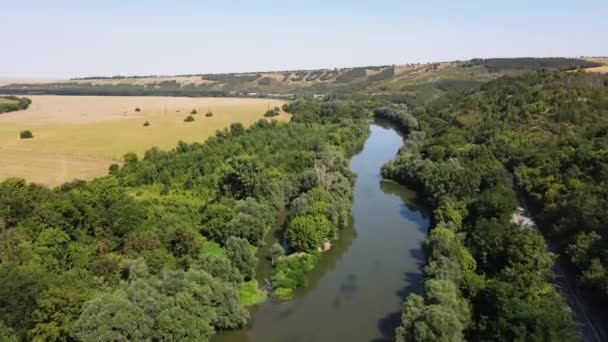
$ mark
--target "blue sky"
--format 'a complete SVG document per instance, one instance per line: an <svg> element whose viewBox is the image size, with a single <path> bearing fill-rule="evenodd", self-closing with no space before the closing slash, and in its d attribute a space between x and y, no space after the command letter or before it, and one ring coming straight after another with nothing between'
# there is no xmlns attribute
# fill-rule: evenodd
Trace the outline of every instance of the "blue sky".
<svg viewBox="0 0 608 342"><path fill-rule="evenodd" d="M278 70L426 62L485 57L608 55L608 0L592 0L566 1L559 0L464 1L403 1L383 0L370 1L342 0L262 1L126 0L91 0L69 1L0 0L2 49L0 53L0 77L72 77L98 75L171 74Z"/></svg>

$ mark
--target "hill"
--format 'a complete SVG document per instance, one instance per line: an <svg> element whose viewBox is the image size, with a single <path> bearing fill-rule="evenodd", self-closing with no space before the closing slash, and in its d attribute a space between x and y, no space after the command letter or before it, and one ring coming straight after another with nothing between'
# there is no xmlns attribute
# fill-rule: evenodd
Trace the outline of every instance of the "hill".
<svg viewBox="0 0 608 342"><path fill-rule="evenodd" d="M507 74L516 74L526 71L547 68L562 70L571 70L582 68L602 67L606 61L564 58L493 58L487 59L419 64L373 66L328 69L216 74L198 74L167 76L137 76L87 77L58 82L13 84L0 87L0 93L25 94L88 95L124 95L202 96L230 96L275 97L290 98L296 95L355 94L393 95L397 94L415 96L426 99L451 89L465 89Z"/></svg>

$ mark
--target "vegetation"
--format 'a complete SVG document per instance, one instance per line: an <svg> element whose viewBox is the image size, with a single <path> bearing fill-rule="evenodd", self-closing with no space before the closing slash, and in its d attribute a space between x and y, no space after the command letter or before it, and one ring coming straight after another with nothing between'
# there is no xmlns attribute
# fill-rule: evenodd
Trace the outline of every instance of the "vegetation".
<svg viewBox="0 0 608 342"><path fill-rule="evenodd" d="M30 139L34 137L32 132L29 130L24 130L20 132L20 138L23 139Z"/></svg>
<svg viewBox="0 0 608 342"><path fill-rule="evenodd" d="M184 122L191 122L195 121L194 117L192 115L188 115L184 120Z"/></svg>
<svg viewBox="0 0 608 342"><path fill-rule="evenodd" d="M20 98L15 96L0 96L0 114L4 113L9 112L27 109L32 102L29 98L25 97Z"/></svg>
<svg viewBox="0 0 608 342"><path fill-rule="evenodd" d="M327 102L300 102L288 107L297 119L289 124L260 121L247 130L241 123L219 131L204 144L180 142L175 149L167 152L151 149L141 158L132 153L125 155L122 167L113 164L110 175L90 182L75 181L50 190L15 178L0 182L0 278L0 333L17 340L68 340L97 341L135 340L208 340L216 330L234 329L243 326L248 318L243 306L260 302L264 296L254 279L256 260L254 252L282 207L289 206L293 220L311 215L327 224L325 238L337 238L334 232L344 225L344 213L349 206L353 179L344 154L365 138L370 111L349 101L332 100ZM316 254L289 257L275 253L277 269L273 278L278 297L287 298L287 292L305 284L304 274L316 264ZM299 246L290 246L290 252L298 251Z"/></svg>
<svg viewBox="0 0 608 342"><path fill-rule="evenodd" d="M204 141L218 130L228 127L231 122L240 122L247 128L260 119L268 106L282 106L285 101L230 98L151 98L147 99L128 97L35 96L31 98L36 105L25 111L14 112L9 118L0 119L0 159L5 167L0 167L0 180L10 177L22 177L29 181L50 186L57 186L74 179L90 179L106 175L109 166L122 158L125 153L132 152L142 158L147 149L155 146L161 150L171 150L179 140L190 142ZM182 122L192 108L213 108L214 117L203 120L194 115L196 121L188 123ZM19 132L26 129L31 130L36 138L27 140L19 140ZM273 118L281 121L289 121L290 114L283 114ZM134 114L134 107L141 106L146 105L141 108L145 116ZM146 120L151 126L142 127ZM174 113L181 108L183 113Z"/></svg>
<svg viewBox="0 0 608 342"><path fill-rule="evenodd" d="M574 70L580 68L587 68L601 66L601 64L594 62L580 59L572 58L552 57L554 58L501 58L479 59L474 59L465 65L482 65L487 68L490 72L497 73L512 70L531 70L546 69L569 70Z"/></svg>
<svg viewBox="0 0 608 342"><path fill-rule="evenodd" d="M210 112L208 112L204 115L207 117L212 117L213 115L213 113L209 111Z"/></svg>
<svg viewBox="0 0 608 342"><path fill-rule="evenodd" d="M144 128L145 127L151 126L150 125L149 121L145 121L143 124Z"/></svg>
<svg viewBox="0 0 608 342"><path fill-rule="evenodd" d="M605 301L606 292L603 259L606 249L602 228L605 204L599 198L605 198L601 168L606 120L607 77L592 74L540 71L516 77L506 77L488 83L479 90L447 96L426 107L418 107L411 114L420 121L419 130L410 130L409 138L397 159L383 168L383 175L412 186L420 191L434 210L435 227L427 239L428 260L424 270L426 277L424 296L410 295L404 305L403 324L397 331L398 340L455 340L464 338L475 340L578 340L573 322L563 302L549 282L555 255L549 252L543 238L534 231L516 226L510 220L518 202L512 187L522 190L539 216L541 227L580 270L581 285L595 290L598 297Z"/></svg>
<svg viewBox="0 0 608 342"><path fill-rule="evenodd" d="M191 115L195 115L199 113L196 111L198 110L194 109L190 112Z"/></svg>
<svg viewBox="0 0 608 342"><path fill-rule="evenodd" d="M280 115L280 109L279 107L275 107L271 109L269 109L264 113L264 117L274 117Z"/></svg>

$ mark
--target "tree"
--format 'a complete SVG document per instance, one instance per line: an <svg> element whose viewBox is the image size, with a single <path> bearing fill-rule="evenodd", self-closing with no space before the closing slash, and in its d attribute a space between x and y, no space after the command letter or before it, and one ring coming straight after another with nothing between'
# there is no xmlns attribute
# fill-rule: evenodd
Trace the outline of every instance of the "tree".
<svg viewBox="0 0 608 342"><path fill-rule="evenodd" d="M202 248L200 239L202 238L192 229L188 227L180 226L181 227L174 228L171 232L169 240L169 244L171 252L176 256L179 257L189 256L194 258L198 256Z"/></svg>
<svg viewBox="0 0 608 342"><path fill-rule="evenodd" d="M321 215L301 215L295 217L289 224L286 234L287 240L289 247L299 251L312 252L318 249L323 243L327 241L332 229L329 222L325 216Z"/></svg>
<svg viewBox="0 0 608 342"><path fill-rule="evenodd" d="M257 188L260 183L262 175L262 164L258 158L248 155L244 155L228 159L227 162L228 166L221 176L219 183L219 187L225 195L229 195L237 199L243 199L249 197L255 197L257 192Z"/></svg>
<svg viewBox="0 0 608 342"><path fill-rule="evenodd" d="M47 276L40 269L21 267L13 263L10 263L0 266L0 301L0 321L20 334L31 328L33 324L32 314L36 308L36 301L38 297L48 286L49 281Z"/></svg>
<svg viewBox="0 0 608 342"><path fill-rule="evenodd" d="M191 122L195 121L194 117L192 115L188 115L184 120L184 122Z"/></svg>
<svg viewBox="0 0 608 342"><path fill-rule="evenodd" d="M573 263L582 268L584 268L589 265L592 259L600 256L601 248L601 236L593 231L589 233L585 233L585 232L578 234L574 242L567 247L567 252Z"/></svg>
<svg viewBox="0 0 608 342"><path fill-rule="evenodd" d="M52 286L45 291L41 293L37 300L37 306L32 315L32 318L35 325L29 334L32 339L36 341L58 341L69 340L71 328L80 315L82 305L88 296L80 289L69 285L62 285Z"/></svg>
<svg viewBox="0 0 608 342"><path fill-rule="evenodd" d="M148 341L152 334L153 320L145 314L143 310L130 302L127 298L126 293L117 290L114 294L103 294L85 303L82 310L82 313L74 325L72 332L73 337L85 342L104 341L110 342L121 341Z"/></svg>
<svg viewBox="0 0 608 342"><path fill-rule="evenodd" d="M257 265L257 259L247 240L231 236L226 243L226 254L234 267L236 267L245 278L246 281L254 278L255 274L255 269Z"/></svg>
<svg viewBox="0 0 608 342"><path fill-rule="evenodd" d="M33 245L33 250L37 257L38 262L46 267L48 270L56 272L61 269L65 269L69 267L69 252L68 247L71 240L68 234L62 230L57 228L47 228L40 233Z"/></svg>
<svg viewBox="0 0 608 342"><path fill-rule="evenodd" d="M160 341L188 341L192 342L205 341L209 341L215 330L209 324L205 317L198 317L190 313L186 310L182 308L174 306L166 309L161 312L158 318L157 328L155 335Z"/></svg>
<svg viewBox="0 0 608 342"><path fill-rule="evenodd" d="M20 132L20 138L23 139L30 139L34 137L31 131L29 130L24 130Z"/></svg>
<svg viewBox="0 0 608 342"><path fill-rule="evenodd" d="M276 262L280 257L285 255L285 251L283 247L278 243L275 242L269 249L268 252L268 258L272 261L270 262L274 265Z"/></svg>

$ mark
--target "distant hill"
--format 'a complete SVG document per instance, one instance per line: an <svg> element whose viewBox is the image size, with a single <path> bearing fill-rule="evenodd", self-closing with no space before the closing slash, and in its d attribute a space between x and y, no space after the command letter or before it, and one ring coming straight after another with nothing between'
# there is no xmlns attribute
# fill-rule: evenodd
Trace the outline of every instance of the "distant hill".
<svg viewBox="0 0 608 342"><path fill-rule="evenodd" d="M414 96L429 98L448 90L472 87L505 74L514 74L542 68L565 70L600 67L605 64L593 60L566 58L494 58L462 61L418 64L374 66L333 69L303 70L217 74L199 74L168 76L134 76L88 77L59 82L14 84L0 87L0 93L25 94L91 95L155 95L178 96L243 96L290 97L297 94L319 95L332 94L364 94Z"/></svg>

